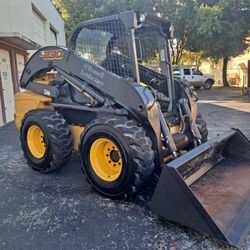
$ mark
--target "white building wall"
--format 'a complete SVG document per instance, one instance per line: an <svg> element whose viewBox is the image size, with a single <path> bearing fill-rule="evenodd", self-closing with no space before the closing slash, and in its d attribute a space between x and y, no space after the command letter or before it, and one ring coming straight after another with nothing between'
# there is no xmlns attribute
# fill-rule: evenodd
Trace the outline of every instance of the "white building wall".
<svg viewBox="0 0 250 250"><path fill-rule="evenodd" d="M50 32L50 27L53 27L57 34L57 41L58 45L65 45L64 23L61 17L53 5L50 0L0 0L1 7L0 10L0 34L9 33L19 33L35 43L33 28L33 9L38 13L44 21L45 40L45 45L51 45ZM40 44L38 45L43 46L44 44Z"/></svg>
<svg viewBox="0 0 250 250"><path fill-rule="evenodd" d="M235 86L242 87L247 85L248 76L247 73L248 62L250 59L250 47L245 53L237 57L232 57L228 63L227 71L229 83L233 86ZM203 62L201 66L200 65L200 69L203 73L212 74L214 77L217 85L223 85L222 78L222 74L223 62L224 61L220 60L217 64L212 62Z"/></svg>
<svg viewBox="0 0 250 250"><path fill-rule="evenodd" d="M26 51L31 55L36 51L32 50L26 50L51 45L60 45L65 46L64 22L54 6L50 0L0 0L0 75L1 79L0 84L0 127L14 119L14 96L15 92L19 91L19 80L22 73L27 55Z"/></svg>

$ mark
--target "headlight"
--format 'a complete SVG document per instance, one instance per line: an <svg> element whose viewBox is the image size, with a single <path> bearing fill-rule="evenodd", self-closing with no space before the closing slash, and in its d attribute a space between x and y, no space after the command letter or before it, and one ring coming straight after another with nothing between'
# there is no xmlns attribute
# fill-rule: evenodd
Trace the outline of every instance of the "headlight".
<svg viewBox="0 0 250 250"><path fill-rule="evenodd" d="M140 18L139 18L141 23L144 22L146 17L145 14L140 14Z"/></svg>

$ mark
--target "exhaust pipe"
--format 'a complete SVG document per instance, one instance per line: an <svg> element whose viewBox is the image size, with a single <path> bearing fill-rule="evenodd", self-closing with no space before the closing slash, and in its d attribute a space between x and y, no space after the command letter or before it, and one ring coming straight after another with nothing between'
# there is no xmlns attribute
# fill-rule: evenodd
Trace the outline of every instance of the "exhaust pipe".
<svg viewBox="0 0 250 250"><path fill-rule="evenodd" d="M152 210L160 216L170 221L175 222L206 233L215 237L224 242L238 248L250 229L250 141L238 130L232 129L224 134L220 135L197 147L176 159L163 166L162 171L151 201Z"/></svg>

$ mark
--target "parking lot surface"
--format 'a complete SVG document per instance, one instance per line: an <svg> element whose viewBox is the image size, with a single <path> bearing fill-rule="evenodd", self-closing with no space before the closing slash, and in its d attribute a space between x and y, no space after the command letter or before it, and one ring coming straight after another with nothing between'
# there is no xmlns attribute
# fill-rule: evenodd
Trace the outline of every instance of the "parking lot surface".
<svg viewBox="0 0 250 250"><path fill-rule="evenodd" d="M172 249L195 249L232 249L209 237L182 226L161 220L151 212L149 205L149 192L142 193L128 201L112 200L101 196L92 189L83 176L77 154L73 155L69 164L57 172L45 175L32 170L28 167L20 149L19 137L13 123L0 129L0 249L12 250L31 249L54 249ZM241 95L240 90L232 89L213 89L208 91L202 90L198 92L200 97L199 108L206 118L211 138L217 134L231 127L240 128L250 139L250 99ZM250 250L250 233L241 248L241 250Z"/></svg>

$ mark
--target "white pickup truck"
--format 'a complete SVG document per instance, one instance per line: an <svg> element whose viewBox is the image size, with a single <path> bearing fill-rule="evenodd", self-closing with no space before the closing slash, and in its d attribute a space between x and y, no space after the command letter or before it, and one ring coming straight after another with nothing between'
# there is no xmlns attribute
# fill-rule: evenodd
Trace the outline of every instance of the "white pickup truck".
<svg viewBox="0 0 250 250"><path fill-rule="evenodd" d="M188 84L192 86L196 89L200 89L202 87L205 89L211 89L211 88L215 81L213 76L212 75L204 74L196 68L187 66L174 66L173 69L173 73L175 77L180 77L181 79L185 79L188 83Z"/></svg>

